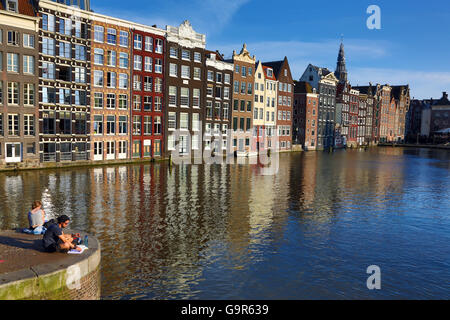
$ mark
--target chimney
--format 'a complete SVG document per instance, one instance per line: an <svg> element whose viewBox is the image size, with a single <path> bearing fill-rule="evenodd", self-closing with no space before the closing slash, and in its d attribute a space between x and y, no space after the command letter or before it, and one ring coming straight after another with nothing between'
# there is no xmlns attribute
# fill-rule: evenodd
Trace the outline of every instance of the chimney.
<svg viewBox="0 0 450 320"><path fill-rule="evenodd" d="M448 99L448 95L447 92L443 92L443 97L446 101Z"/></svg>
<svg viewBox="0 0 450 320"><path fill-rule="evenodd" d="M152 25L153 28L157 28L157 25L155 24L156 25Z"/></svg>

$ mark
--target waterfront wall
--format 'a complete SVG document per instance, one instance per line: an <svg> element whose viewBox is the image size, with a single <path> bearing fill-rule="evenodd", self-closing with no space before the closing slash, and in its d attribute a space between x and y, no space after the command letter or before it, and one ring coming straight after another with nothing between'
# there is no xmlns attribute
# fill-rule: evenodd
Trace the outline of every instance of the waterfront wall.
<svg viewBox="0 0 450 320"><path fill-rule="evenodd" d="M51 254L40 252L35 252L39 255L47 255L43 258L54 259L56 256L58 260L52 260L32 266L32 267L6 273L0 274L0 300L99 300L101 291L100 272L101 251L99 242L93 237L89 235L89 249L79 255L70 255L57 253ZM5 236L5 233L0 232L0 235Z"/></svg>

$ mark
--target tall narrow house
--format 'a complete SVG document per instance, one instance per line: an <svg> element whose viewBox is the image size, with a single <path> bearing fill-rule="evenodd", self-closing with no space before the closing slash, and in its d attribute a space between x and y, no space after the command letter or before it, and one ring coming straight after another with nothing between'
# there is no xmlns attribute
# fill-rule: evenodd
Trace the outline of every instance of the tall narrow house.
<svg viewBox="0 0 450 320"><path fill-rule="evenodd" d="M39 48L39 39L38 35L39 21L37 8L31 0L1 0L0 5L0 168L12 166L19 167L35 166L39 164L39 145L38 124L39 114L38 110Z"/></svg>
<svg viewBox="0 0 450 320"><path fill-rule="evenodd" d="M233 99L232 122L232 131L231 136L232 144L229 150L235 153L238 157L243 156L253 156L257 154L256 146L253 142L253 104L254 98L253 93L255 61L255 57L250 55L245 43L239 54L234 50L232 59L228 62L234 63L233 84Z"/></svg>
<svg viewBox="0 0 450 320"><path fill-rule="evenodd" d="M90 159L94 161L116 160L129 158L130 150L129 142L130 126L130 70L131 48L132 43L129 23L118 19L95 13L91 14L92 24L91 35L92 41L91 68L91 113L90 132L91 136Z"/></svg>
<svg viewBox="0 0 450 320"><path fill-rule="evenodd" d="M167 40L167 48L165 52L166 65L165 78L165 119L167 119L167 124L164 129L165 144L165 156L168 157L175 154L184 157L201 155L202 148L202 122L204 121L205 95L202 91L205 72L205 54L206 36L195 32L189 21L185 21L178 27L166 26Z"/></svg>
<svg viewBox="0 0 450 320"><path fill-rule="evenodd" d="M67 161L83 161L90 160L90 139L91 59L91 24L90 13L75 7L50 1L43 0L39 1L39 12L41 17L39 32L39 45L40 49L39 60L39 111L40 161L56 163Z"/></svg>
<svg viewBox="0 0 450 320"><path fill-rule="evenodd" d="M276 124L278 131L278 140L276 149L282 152L285 151L290 151L292 148L292 119L293 111L294 89L294 84L287 57L285 57L284 60L280 61L269 62L263 63L263 66L268 67L272 69L278 83L277 98L278 96L277 111L277 117Z"/></svg>
<svg viewBox="0 0 450 320"><path fill-rule="evenodd" d="M132 54L132 109L132 158L142 159L157 158L161 157L164 144L165 112L164 95L165 52L166 44L164 31L155 27L149 27L141 25L132 24L132 35L133 39Z"/></svg>

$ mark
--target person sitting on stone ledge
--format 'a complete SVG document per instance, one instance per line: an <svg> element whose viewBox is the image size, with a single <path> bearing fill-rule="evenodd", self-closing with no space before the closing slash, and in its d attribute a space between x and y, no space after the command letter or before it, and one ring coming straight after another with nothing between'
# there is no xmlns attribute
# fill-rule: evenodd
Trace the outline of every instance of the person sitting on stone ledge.
<svg viewBox="0 0 450 320"><path fill-rule="evenodd" d="M67 235L63 233L62 229L66 228L69 224L70 219L67 215L63 215L57 218L57 223L50 226L45 233L42 241L43 241L44 250L51 253L54 252L60 252L67 253L71 249L76 249L77 251L81 251L81 249L72 243L73 239L71 235Z"/></svg>
<svg viewBox="0 0 450 320"><path fill-rule="evenodd" d="M42 202L38 200L37 200L32 203L32 209L28 212L29 230L34 234L44 234L46 230L44 226L45 220L45 212L42 208Z"/></svg>

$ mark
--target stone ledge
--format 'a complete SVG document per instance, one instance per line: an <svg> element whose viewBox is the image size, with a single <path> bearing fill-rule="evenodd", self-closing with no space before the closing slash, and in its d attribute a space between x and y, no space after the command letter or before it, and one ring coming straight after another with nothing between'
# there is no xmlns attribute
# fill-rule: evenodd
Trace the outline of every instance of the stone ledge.
<svg viewBox="0 0 450 320"><path fill-rule="evenodd" d="M95 237L89 234L89 248L80 255L72 255L61 253L45 253L41 243L42 235L31 235L9 231L0 231L0 278L0 300L47 299L74 299L79 298L82 291L82 299L100 299L99 279L100 275L99 271L101 256L100 244ZM76 231L66 230L65 233L76 233ZM83 238L87 233L80 233Z"/></svg>

